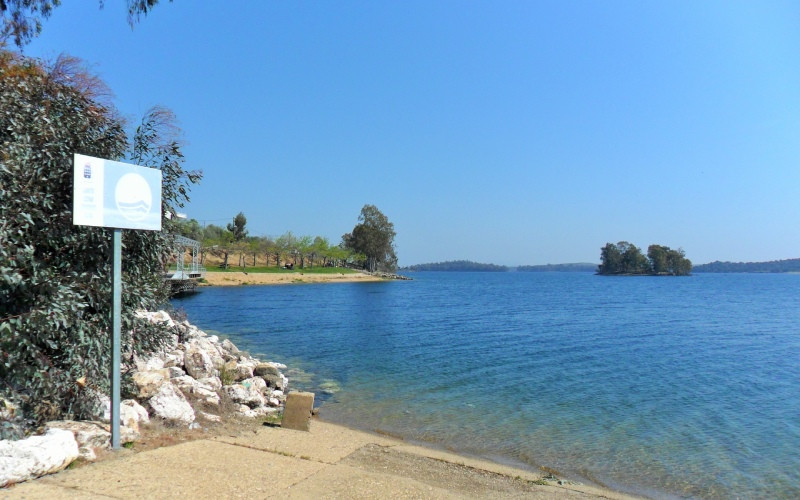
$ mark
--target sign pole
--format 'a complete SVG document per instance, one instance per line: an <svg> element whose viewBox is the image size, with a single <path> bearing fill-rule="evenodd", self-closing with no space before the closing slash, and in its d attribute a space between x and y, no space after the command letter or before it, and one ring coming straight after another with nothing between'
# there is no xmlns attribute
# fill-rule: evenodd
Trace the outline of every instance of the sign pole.
<svg viewBox="0 0 800 500"><path fill-rule="evenodd" d="M111 427L111 441L112 449L116 450L120 448L120 383L121 369L120 365L121 337L121 293L122 289L121 276L121 229L115 228L113 232L113 305L112 319L113 329L111 352L112 361L111 372L111 405L110 409Z"/></svg>

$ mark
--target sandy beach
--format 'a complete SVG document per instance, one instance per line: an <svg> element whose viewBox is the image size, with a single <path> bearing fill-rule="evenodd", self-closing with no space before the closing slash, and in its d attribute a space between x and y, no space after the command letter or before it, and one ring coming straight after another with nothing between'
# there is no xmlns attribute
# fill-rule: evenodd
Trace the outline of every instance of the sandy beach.
<svg viewBox="0 0 800 500"><path fill-rule="evenodd" d="M361 282L384 281L383 278L363 273L318 273L308 272L280 273L257 273L235 272L212 272L206 273L204 286L226 286L249 285L277 285L311 283Z"/></svg>
<svg viewBox="0 0 800 500"><path fill-rule="evenodd" d="M519 469L414 445L398 440L313 420L310 433L265 426L257 426L166 446L137 451L136 447L108 454L104 460L0 490L1 498L165 498L180 497L203 498L504 498L631 498L609 490L545 478L544 474Z"/></svg>

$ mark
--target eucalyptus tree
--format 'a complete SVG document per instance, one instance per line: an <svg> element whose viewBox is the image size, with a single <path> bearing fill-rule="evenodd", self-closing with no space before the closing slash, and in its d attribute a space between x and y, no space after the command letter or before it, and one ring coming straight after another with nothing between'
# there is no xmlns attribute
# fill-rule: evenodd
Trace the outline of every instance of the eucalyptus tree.
<svg viewBox="0 0 800 500"><path fill-rule="evenodd" d="M280 267L281 257L288 261L288 255L292 255L296 251L297 241L297 237L290 231L288 231L277 238L275 247L276 263L276 267Z"/></svg>
<svg viewBox="0 0 800 500"><path fill-rule="evenodd" d="M330 246L329 242L326 238L319 236L315 237L310 250L310 262L312 269L314 264L314 260L318 257L323 257L323 267L326 263L326 260L328 251Z"/></svg>
<svg viewBox="0 0 800 500"><path fill-rule="evenodd" d="M109 390L108 369L111 363L111 305L112 241L110 229L72 225L73 154L77 152L107 159L129 161L162 170L162 213L174 215L185 202L191 185L199 181L201 174L184 169L184 160L173 115L161 107L147 112L129 140L123 120L108 99L103 83L74 58L62 57L51 63L0 50L0 245L0 392L20 404L20 417L40 424L48 419L89 417L96 409L96 393ZM160 277L164 260L172 253L172 236L176 219L162 218L163 231L123 231L122 351L126 365L134 353L145 354L161 348L170 340L170 333L136 316L136 310L157 308L165 302L168 291ZM18 437L19 429L0 421L0 438Z"/></svg>
<svg viewBox="0 0 800 500"><path fill-rule="evenodd" d="M311 253L313 241L311 236L306 235L298 238L295 246L297 254L300 258L300 267L305 269L305 260L307 256Z"/></svg>
<svg viewBox="0 0 800 500"><path fill-rule="evenodd" d="M367 204L361 210L358 221L352 232L344 235L342 239L345 247L355 252L365 255L365 269L371 272L376 271L379 266L391 271L397 270L397 258L395 252L394 241L395 233L394 226L388 219L376 206Z"/></svg>
<svg viewBox="0 0 800 500"><path fill-rule="evenodd" d="M248 231L246 228L247 219L243 212L239 212L233 219L232 223L227 224L227 230L232 233L234 241L238 242L243 240L247 237Z"/></svg>
<svg viewBox="0 0 800 500"><path fill-rule="evenodd" d="M61 4L61 0L0 0L0 19L2 23L2 29L0 29L0 40L6 40L12 38L18 47L23 47L42 32L42 22L50 16L53 10ZM128 22L132 26L139 20L142 15L146 15L158 4L159 0L126 0L128 15ZM104 4L103 0L99 0L98 4L101 9Z"/></svg>

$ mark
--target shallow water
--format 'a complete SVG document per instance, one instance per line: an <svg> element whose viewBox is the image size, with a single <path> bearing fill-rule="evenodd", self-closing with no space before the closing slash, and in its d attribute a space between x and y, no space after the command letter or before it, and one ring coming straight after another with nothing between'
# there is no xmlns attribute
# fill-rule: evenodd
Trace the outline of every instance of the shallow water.
<svg viewBox="0 0 800 500"><path fill-rule="evenodd" d="M375 429L493 459L550 468L624 491L656 497L800 497L800 275L700 274L690 277L600 277L587 273L415 273L411 282L205 288L196 295L173 301L201 328L228 336L240 347L290 365L290 385L315 391L325 419L371 430Z"/></svg>

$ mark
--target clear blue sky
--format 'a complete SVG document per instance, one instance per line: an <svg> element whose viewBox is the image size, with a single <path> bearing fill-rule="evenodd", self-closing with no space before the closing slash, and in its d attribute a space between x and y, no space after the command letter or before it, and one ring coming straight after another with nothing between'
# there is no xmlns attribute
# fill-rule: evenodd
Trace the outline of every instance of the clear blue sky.
<svg viewBox="0 0 800 500"><path fill-rule="evenodd" d="M132 30L126 23L123 0L106 0L102 11L93 0L65 1L44 24L43 35L24 50L29 55L51 57L63 52L86 59L114 91L117 108L134 124L152 104L173 108L185 133L188 166L206 173L186 210L190 217L222 225L243 210L252 235L278 235L284 232L328 236L333 242L352 229L363 204L375 204L394 222L400 264L466 259L510 265L598 261L601 245L625 239L643 248L652 243L684 248L695 264L716 260L749 261L800 258L800 2L481 1L321 2L177 0L161 4Z"/></svg>

